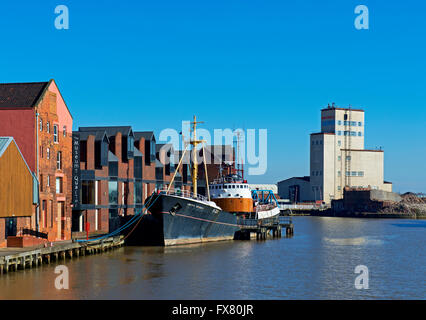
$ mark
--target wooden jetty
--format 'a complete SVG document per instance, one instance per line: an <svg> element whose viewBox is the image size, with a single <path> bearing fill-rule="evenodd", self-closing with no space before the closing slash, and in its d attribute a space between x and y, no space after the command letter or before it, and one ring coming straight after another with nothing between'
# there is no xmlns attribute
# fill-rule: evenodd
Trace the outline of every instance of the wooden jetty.
<svg viewBox="0 0 426 320"><path fill-rule="evenodd" d="M41 247L25 249L9 248L0 251L0 275L13 271L36 267L40 266L44 263L49 264L53 261L62 261L76 257L95 254L111 250L123 246L124 243L123 236L117 236L89 242L73 242L53 243L53 246Z"/></svg>
<svg viewBox="0 0 426 320"><path fill-rule="evenodd" d="M239 219L238 223L240 226L240 231L236 232L235 239L238 240L251 240L252 234L256 234L256 240L266 240L269 235L273 238L280 238L282 235L282 230L285 229L286 234L287 238L293 236L294 232L294 226L291 217L287 217L277 216L279 217L268 218L260 220L256 219Z"/></svg>

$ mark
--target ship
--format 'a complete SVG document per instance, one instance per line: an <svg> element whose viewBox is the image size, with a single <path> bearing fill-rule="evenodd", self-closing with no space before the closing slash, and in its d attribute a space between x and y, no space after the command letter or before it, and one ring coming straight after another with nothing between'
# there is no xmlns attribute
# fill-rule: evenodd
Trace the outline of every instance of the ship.
<svg viewBox="0 0 426 320"><path fill-rule="evenodd" d="M255 219L259 221L270 218L276 218L280 215L280 210L275 196L271 190L251 190L246 180L243 179L237 175L233 174L219 178L209 185L211 198L215 203L225 211L236 214L239 219Z"/></svg>
<svg viewBox="0 0 426 320"><path fill-rule="evenodd" d="M154 245L167 246L234 239L234 235L239 229L237 222L237 215L226 211L210 199L209 191L206 196L197 193L198 166L196 153L197 145L201 144L204 149L204 140L197 140L196 129L198 123L195 116L192 123L192 137L189 142L185 142L185 147L167 190L158 190L146 199L145 206L148 211L126 236L126 245ZM179 189L171 189L175 176L179 169L189 146L192 146L191 176L192 180L192 192ZM207 181L207 166L204 160L206 177Z"/></svg>
<svg viewBox="0 0 426 320"><path fill-rule="evenodd" d="M257 224L261 224L263 219L278 219L280 211L276 197L271 190L251 190L248 183L244 178L244 168L243 161L239 161L240 156L239 147L240 141L238 131L237 134L237 155L236 164L233 168L230 163L225 164L228 174L224 174L225 168L221 165L219 171L219 175L209 186L209 194L214 202L225 211L236 214L239 219L252 219L257 220Z"/></svg>

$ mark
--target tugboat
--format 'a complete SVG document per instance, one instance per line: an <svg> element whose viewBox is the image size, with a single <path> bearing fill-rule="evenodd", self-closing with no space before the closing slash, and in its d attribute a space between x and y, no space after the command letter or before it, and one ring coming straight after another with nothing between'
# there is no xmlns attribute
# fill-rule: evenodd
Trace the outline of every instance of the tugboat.
<svg viewBox="0 0 426 320"><path fill-rule="evenodd" d="M225 211L235 213L238 217L252 219L260 220L268 218L275 218L279 216L280 212L275 196L271 190L250 190L247 180L245 180L236 174L232 174L215 180L209 187L212 200Z"/></svg>
<svg viewBox="0 0 426 320"><path fill-rule="evenodd" d="M247 180L244 179L244 172L243 161L239 162L239 144L240 142L238 134L237 147L237 159L235 168L231 168L231 174L223 175L223 167L221 166L218 179L214 180L209 186L209 190L213 201L225 211L235 213L240 219L256 219L258 223L262 223L262 219L272 218L277 219L280 213L276 198L271 190L250 190Z"/></svg>
<svg viewBox="0 0 426 320"><path fill-rule="evenodd" d="M197 184L198 166L196 153L197 145L201 144L204 149L203 140L198 140L196 134L196 129L197 123L195 115L192 124L192 138L189 143L185 143L185 148L170 184L167 190L161 190L147 198L146 203L149 213L141 218L141 222L128 237L126 243L132 245L159 245L166 246L233 239L235 232L239 230L236 214L225 211L213 201L210 200L210 195L207 187L207 196L197 195ZM181 190L171 190L172 185L186 153L189 145L192 145L192 164L191 168L192 186L192 192ZM206 178L207 180L207 167L204 160Z"/></svg>

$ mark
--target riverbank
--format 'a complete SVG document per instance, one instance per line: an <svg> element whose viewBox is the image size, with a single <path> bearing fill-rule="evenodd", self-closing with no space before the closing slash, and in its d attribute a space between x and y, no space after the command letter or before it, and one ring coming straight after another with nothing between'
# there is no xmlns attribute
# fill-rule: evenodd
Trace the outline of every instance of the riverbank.
<svg viewBox="0 0 426 320"><path fill-rule="evenodd" d="M12 271L16 271L22 269L37 267L43 264L50 264L51 261L56 261L70 259L76 257L95 254L115 249L122 246L124 243L123 236L113 237L87 242L74 242L70 241L56 242L52 243L52 246L47 246L41 245L24 248L0 248L0 275Z"/></svg>
<svg viewBox="0 0 426 320"><path fill-rule="evenodd" d="M395 219L426 219L426 213L421 212L419 213L408 213L386 212L365 212L343 211L334 211L330 209L326 210L312 210L309 212L305 211L302 213L292 213L287 216L305 216L328 217L336 217L359 218L377 218L390 219L388 218Z"/></svg>

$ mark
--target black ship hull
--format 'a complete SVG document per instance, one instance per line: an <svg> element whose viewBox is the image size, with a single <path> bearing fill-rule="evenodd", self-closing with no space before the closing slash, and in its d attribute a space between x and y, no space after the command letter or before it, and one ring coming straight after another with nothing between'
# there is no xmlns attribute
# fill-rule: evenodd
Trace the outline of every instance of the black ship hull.
<svg viewBox="0 0 426 320"><path fill-rule="evenodd" d="M128 236L126 240L126 244L131 245L160 245L165 246L223 240L229 240L234 238L235 232L239 230L236 215L223 211L217 207L205 203L205 202L174 195L159 194L149 197L146 201L148 205L150 214L144 215L136 227L130 227L129 231L133 230Z"/></svg>

